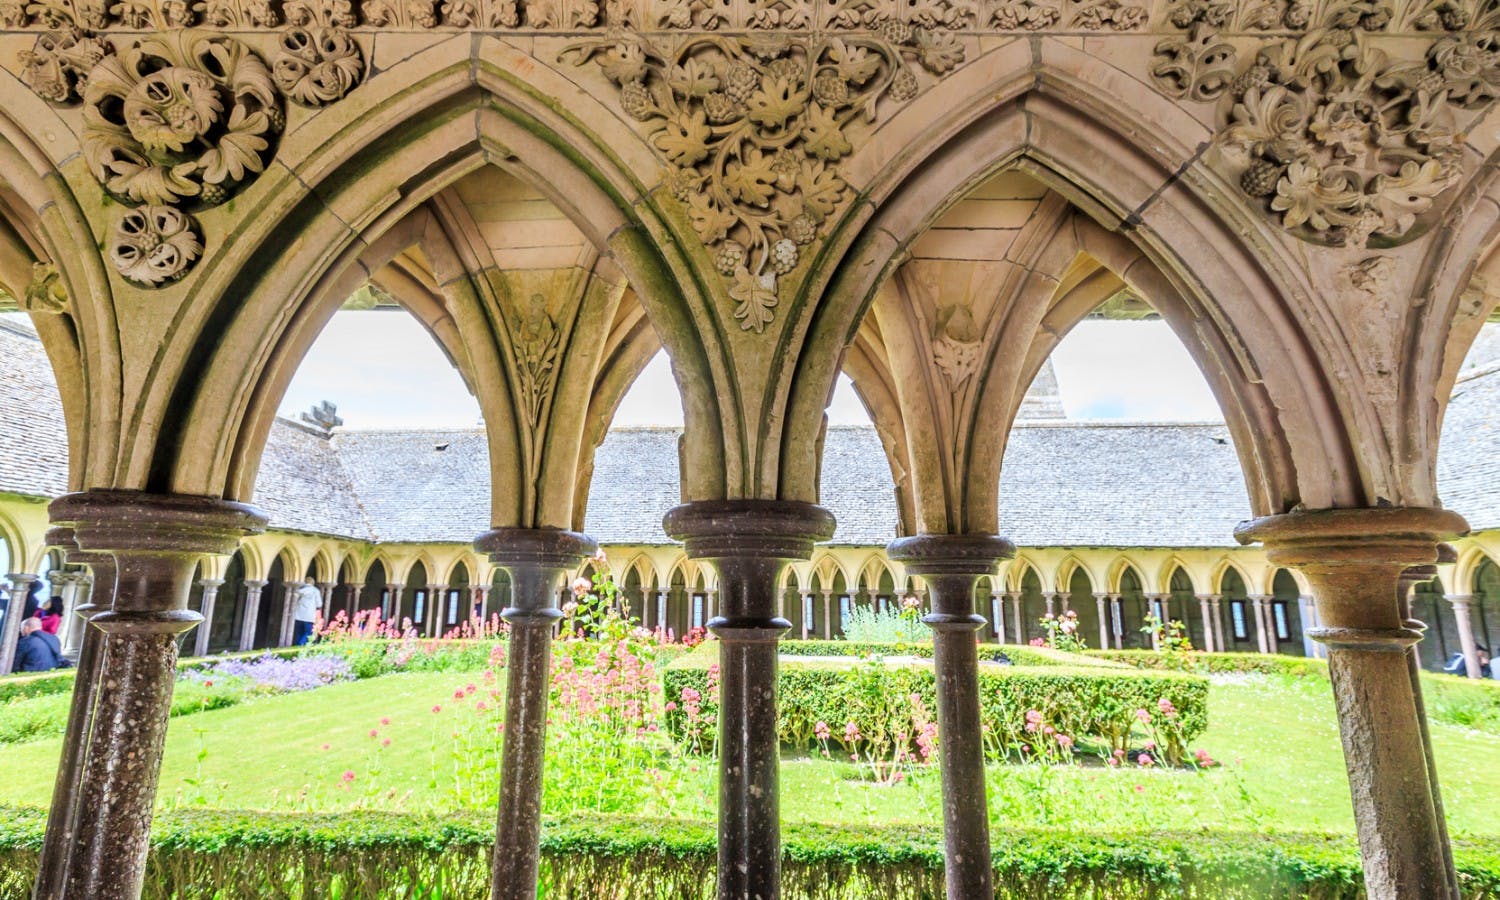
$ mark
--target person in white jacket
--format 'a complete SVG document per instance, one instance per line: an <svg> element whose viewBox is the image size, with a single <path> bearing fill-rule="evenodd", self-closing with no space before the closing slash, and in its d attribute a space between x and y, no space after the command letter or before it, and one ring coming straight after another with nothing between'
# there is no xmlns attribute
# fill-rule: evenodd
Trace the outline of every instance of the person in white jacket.
<svg viewBox="0 0 1500 900"><path fill-rule="evenodd" d="M294 599L294 616L293 645L298 646L307 644L312 637L316 620L322 605L322 593L309 576L296 593Z"/></svg>

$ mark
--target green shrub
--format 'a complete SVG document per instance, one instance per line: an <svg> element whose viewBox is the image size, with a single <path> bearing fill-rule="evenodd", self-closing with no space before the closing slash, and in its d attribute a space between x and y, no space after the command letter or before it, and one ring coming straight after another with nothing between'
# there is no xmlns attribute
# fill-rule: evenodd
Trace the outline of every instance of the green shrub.
<svg viewBox="0 0 1500 900"><path fill-rule="evenodd" d="M881 611L869 606L856 605L847 613L842 627L844 640L859 643L885 643L922 642L931 640L931 629L920 621L920 616L915 610L907 611L892 609Z"/></svg>
<svg viewBox="0 0 1500 900"><path fill-rule="evenodd" d="M1074 739L1091 738L1113 749L1126 749L1138 722L1138 711L1144 709L1158 732L1164 725L1162 699L1172 705L1171 731L1175 745L1161 748L1174 763L1207 726L1207 680L1179 673L1064 667L982 666L979 675L983 724L989 731L992 757L1034 743L1036 734L1025 729L1028 711L1041 713L1039 730L1048 728ZM853 721L865 738L910 728L908 698L915 694L926 711L935 710L935 679L931 666L833 660L782 660L778 678L779 735L784 743L807 750L818 747L818 723L823 723L840 744L846 724ZM700 650L668 666L664 673L664 698L676 707L667 717L668 730L678 739L693 742L712 736L713 727L704 727L690 707L701 708L701 718L711 720L716 715L714 653ZM701 700L683 699L687 689L696 691Z"/></svg>
<svg viewBox="0 0 1500 900"><path fill-rule="evenodd" d="M72 668L46 673L25 673L0 676L0 703L6 703L11 701L71 692L75 677L75 672Z"/></svg>
<svg viewBox="0 0 1500 900"><path fill-rule="evenodd" d="M895 642L864 642L840 640L783 640L778 646L782 656L819 656L865 658L876 656L912 656L929 659L934 655L931 641L913 643ZM1011 663L1022 666L1070 666L1075 667L1126 668L1124 664L1112 660L1065 652L1046 647L978 643L977 648L980 660ZM713 658L717 658L716 642L706 642L694 652L713 654Z"/></svg>
<svg viewBox="0 0 1500 900"><path fill-rule="evenodd" d="M1472 729L1500 736L1500 682L1492 679L1478 679L1442 674L1424 673L1422 678L1424 699L1429 718L1434 721Z"/></svg>
<svg viewBox="0 0 1500 900"><path fill-rule="evenodd" d="M494 820L488 814L429 817L365 812L325 815L182 811L158 813L145 882L145 900L221 900L322 897L332 900L382 900L403 897L481 900L487 896ZM1357 847L1352 836L1204 831L1162 831L1116 836L1082 829L1010 829L992 833L996 896L1000 900L1303 900L1361 900L1365 895ZM540 897L557 900L705 900L713 896L716 837L713 823L591 816L545 819L541 841ZM856 828L789 824L784 828L782 895L787 900L927 900L942 896L942 843L935 828L864 826ZM13 809L0 814L0 900L29 898L45 817L41 810ZM1455 840L1456 863L1466 899L1491 900L1500 895L1500 840Z"/></svg>
<svg viewBox="0 0 1500 900"><path fill-rule="evenodd" d="M1249 673L1286 676L1296 678L1328 678L1327 662L1321 659L1273 654L1190 651L1184 654L1170 654L1145 649L1141 650L1088 650L1084 655L1099 660L1122 663L1141 669L1190 671L1202 674Z"/></svg>

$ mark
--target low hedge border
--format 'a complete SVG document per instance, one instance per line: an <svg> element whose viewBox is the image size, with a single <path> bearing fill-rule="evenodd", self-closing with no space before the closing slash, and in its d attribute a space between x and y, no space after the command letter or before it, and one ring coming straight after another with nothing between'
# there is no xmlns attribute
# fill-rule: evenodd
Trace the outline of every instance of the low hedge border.
<svg viewBox="0 0 1500 900"><path fill-rule="evenodd" d="M145 900L226 900L230 898L362 900L440 896L445 900L478 900L487 897L493 818L466 814L430 817L386 813L276 814L209 811L166 811L157 816L146 880ZM1010 828L992 833L997 898L1005 900L1302 900L1356 900L1365 896L1357 847L1353 836L1304 833L1271 834L1184 830L1125 835L1067 830ZM704 900L712 896L716 841L713 823L592 816L545 820L542 838L541 895L549 900ZM942 896L942 843L936 827L838 827L788 823L783 829L783 897L792 900L933 900ZM0 900L25 900L33 881L46 813L39 809L0 809ZM1500 839L1455 840L1456 862L1466 899L1489 900L1500 897Z"/></svg>
<svg viewBox="0 0 1500 900"><path fill-rule="evenodd" d="M843 656L860 657L907 655L931 659L934 649L930 642L896 643L861 642L837 640L784 640L778 645L779 653L785 656ZM1048 647L979 643L978 652L980 660L1008 662L1020 666L1057 666L1121 668L1125 665L1118 661L1065 652Z"/></svg>
<svg viewBox="0 0 1500 900"><path fill-rule="evenodd" d="M1303 678L1311 677L1328 679L1328 667L1326 661L1321 659L1270 654L1191 651L1185 654L1164 653L1144 650L1086 650L1083 655L1098 660L1124 664L1141 669L1187 671L1208 674L1253 673Z"/></svg>
<svg viewBox="0 0 1500 900"><path fill-rule="evenodd" d="M1159 716L1159 702L1165 698L1176 708L1175 725L1181 745L1170 752L1180 752L1207 729L1208 680L1183 673L1083 667L980 666L981 719L992 738L1010 746L1033 739L1022 731L1028 710L1040 711L1043 723L1075 739L1089 737L1119 749L1126 749L1140 708ZM784 744L811 750L817 747L815 733L818 722L826 723L837 737L852 720L870 737L872 727L887 726L888 733L909 723L907 697L917 694L929 715L935 717L936 685L932 667L924 665L873 666L854 660L789 660L783 660L778 673L778 732ZM679 739L691 739L693 728L683 708L683 689L694 689L700 694L702 715L712 718L718 711L710 701L709 668L717 659L713 653L696 652L668 666L663 673L663 697L676 707L665 716L669 732Z"/></svg>

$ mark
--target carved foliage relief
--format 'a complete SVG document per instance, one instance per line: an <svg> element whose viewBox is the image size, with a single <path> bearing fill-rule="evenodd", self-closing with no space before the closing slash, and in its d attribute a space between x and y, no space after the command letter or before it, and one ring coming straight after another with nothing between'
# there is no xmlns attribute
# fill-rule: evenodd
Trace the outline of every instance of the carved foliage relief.
<svg viewBox="0 0 1500 900"><path fill-rule="evenodd" d="M837 164L853 151L852 136L875 119L881 102L905 103L919 92L918 72L943 75L964 61L965 48L950 33L887 20L876 32L811 37L711 35L657 40L633 33L576 47L565 53L581 64L593 61L617 88L625 112L648 127L649 141L667 165L663 182L686 209L689 222L726 280L742 328L759 332L773 319L779 278L793 270L848 191Z"/></svg>
<svg viewBox="0 0 1500 900"><path fill-rule="evenodd" d="M1451 0L1295 0L1289 4L1262 0L1250 4L1173 0L1170 21L1185 32L1157 43L1150 73L1161 88L1174 97L1220 104L1220 145L1239 172L1239 186L1296 235L1326 243L1359 247L1388 245L1408 236L1441 193L1459 179L1464 129L1494 101L1500 80L1500 8Z"/></svg>
<svg viewBox="0 0 1500 900"><path fill-rule="evenodd" d="M354 22L347 3L308 5L290 1L283 7L289 19L270 65L241 40L206 30L177 28L140 38L106 38L86 32L77 21L104 21L81 4L54 8L44 15L62 26L43 34L21 58L23 80L43 99L60 106L83 104L82 154L88 168L107 193L128 208L114 223L107 251L120 275L141 286L157 287L182 278L203 253L203 235L194 213L222 204L262 173L273 155L285 123L284 99L308 106L322 106L341 98L362 80L364 57L346 27ZM205 14L212 21L276 24L281 18L271 7L237 7L237 15L225 15L226 7L210 5Z"/></svg>

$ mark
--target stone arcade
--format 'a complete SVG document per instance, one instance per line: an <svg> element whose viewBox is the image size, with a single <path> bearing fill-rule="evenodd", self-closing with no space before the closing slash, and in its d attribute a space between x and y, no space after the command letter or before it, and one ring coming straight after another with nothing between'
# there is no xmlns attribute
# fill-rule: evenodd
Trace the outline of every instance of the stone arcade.
<svg viewBox="0 0 1500 900"><path fill-rule="evenodd" d="M32 314L58 380L67 427L70 493L51 502L52 543L92 569L96 587L79 653L83 676L36 890L39 897L134 898L140 889L178 636L200 619L187 606L196 566L265 526L251 500L278 402L301 357L331 313L367 284L399 298L441 339L484 410L492 492L488 529L474 545L510 574L513 663L493 896L533 896L543 732L536 710L558 584L594 544L582 533L594 455L620 395L658 347L668 351L684 398L680 500L665 529L716 574L724 697L719 896L778 896L777 746L752 725L772 720L782 572L833 534L834 518L818 504L824 408L839 370L848 371L871 410L893 473L900 535L890 554L930 585L938 632L948 895L972 898L990 889L970 634L980 626L965 594L1012 552L998 494L1007 435L1025 389L1060 336L1091 310L1127 291L1158 310L1196 358L1221 403L1256 517L1235 532L1307 581L1330 662L1369 892L1374 898L1457 896L1441 803L1421 713L1409 589L1468 526L1440 504L1436 446L1446 403L1468 346L1495 304L1497 8L1487 0L916 0L400 0L0 0L0 285Z"/></svg>

